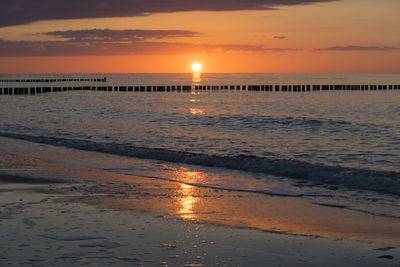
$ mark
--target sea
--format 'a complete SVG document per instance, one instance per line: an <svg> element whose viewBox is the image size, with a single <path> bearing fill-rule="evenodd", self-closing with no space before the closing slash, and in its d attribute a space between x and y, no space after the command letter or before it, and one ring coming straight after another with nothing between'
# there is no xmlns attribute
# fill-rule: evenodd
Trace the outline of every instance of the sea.
<svg viewBox="0 0 400 267"><path fill-rule="evenodd" d="M155 179L168 180L200 187L279 196L311 199L315 205L343 208L383 217L400 218L400 90L288 92L260 92L237 90L193 90L189 92L119 92L79 91L57 92L32 96L26 95L16 96L0 95L0 144L9 140L22 141L78 150L82 152L98 152L124 158L135 158L135 164L119 164L111 166L76 160L64 159L63 164L80 165L128 175L139 175ZM23 85L19 83L1 82L0 87L71 86L214 85L239 85L368 84L400 84L400 74L229 74L188 73L184 74L64 74L0 75L0 80L15 79L80 79L107 78L107 82L60 82ZM183 167L200 174L188 180L184 176L175 174ZM50 153L40 158L50 162L54 159Z"/></svg>

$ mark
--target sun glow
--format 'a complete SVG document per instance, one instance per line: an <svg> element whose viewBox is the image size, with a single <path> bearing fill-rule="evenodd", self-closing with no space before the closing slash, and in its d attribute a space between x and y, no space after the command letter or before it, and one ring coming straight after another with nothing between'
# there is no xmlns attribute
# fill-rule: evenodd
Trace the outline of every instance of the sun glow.
<svg viewBox="0 0 400 267"><path fill-rule="evenodd" d="M192 66L192 70L195 72L200 72L202 68L201 64L197 63L194 63Z"/></svg>

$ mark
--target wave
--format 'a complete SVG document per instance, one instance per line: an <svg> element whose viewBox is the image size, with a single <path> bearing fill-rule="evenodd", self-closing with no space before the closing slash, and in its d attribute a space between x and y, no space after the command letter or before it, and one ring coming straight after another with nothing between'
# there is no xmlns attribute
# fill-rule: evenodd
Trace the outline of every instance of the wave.
<svg viewBox="0 0 400 267"><path fill-rule="evenodd" d="M257 115L252 114L250 115L235 114L223 115L216 116L204 116L197 119L196 123L206 126L209 125L217 125L228 126L230 130L234 125L241 128L246 127L253 129L263 129L278 125L278 126L283 127L287 126L294 127L305 127L316 128L323 127L327 128L344 127L349 131L359 132L360 128L385 130L391 130L396 127L389 125L382 125L369 122L345 121L346 120L321 118L285 116Z"/></svg>
<svg viewBox="0 0 400 267"><path fill-rule="evenodd" d="M0 132L0 136L24 140L32 142L72 148L81 150L105 153L123 156L172 162L205 166L210 167L217 167L279 176L312 181L329 184L345 186L350 188L375 191L400 195L400 172L390 171L381 171L365 169L361 169L310 163L291 159L277 159L244 155L232 156L228 156L212 155L155 148L136 147L131 145L112 143L99 143L91 141L51 137L35 136L20 134Z"/></svg>
<svg viewBox="0 0 400 267"><path fill-rule="evenodd" d="M162 180L167 181L176 182L192 186L197 187L234 192L239 192L250 193L263 194L272 196L291 197L332 197L331 195L323 194L307 190L303 190L294 192L295 191L284 190L277 188L271 190L259 189L243 189L230 187L214 184L197 183L184 181L160 176L152 176L133 173L129 170L125 171L122 169L105 169L108 171L126 175L131 175L131 176L148 178Z"/></svg>

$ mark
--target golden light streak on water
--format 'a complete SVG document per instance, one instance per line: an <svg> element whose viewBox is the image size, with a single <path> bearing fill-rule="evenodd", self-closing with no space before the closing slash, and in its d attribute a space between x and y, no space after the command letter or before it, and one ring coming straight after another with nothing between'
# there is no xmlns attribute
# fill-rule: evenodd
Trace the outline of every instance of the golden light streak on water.
<svg viewBox="0 0 400 267"><path fill-rule="evenodd" d="M179 197L179 201L177 202L180 206L177 214L181 216L181 218L188 220L192 220L196 219L196 206L199 198L196 196L198 188L189 184L202 183L204 179L204 175L200 172L195 171L191 171L185 168L180 168L176 173L176 179L183 182L179 187L177 194Z"/></svg>

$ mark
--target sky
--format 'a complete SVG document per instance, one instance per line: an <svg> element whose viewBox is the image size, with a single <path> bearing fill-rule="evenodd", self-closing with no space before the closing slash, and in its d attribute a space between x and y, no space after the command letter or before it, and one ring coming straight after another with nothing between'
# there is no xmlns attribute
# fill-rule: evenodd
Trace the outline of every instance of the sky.
<svg viewBox="0 0 400 267"><path fill-rule="evenodd" d="M204 0L200 1L170 0L0 0L0 73L182 73L191 72L191 65L196 62L202 64L203 72L214 73L400 73L400 0Z"/></svg>

